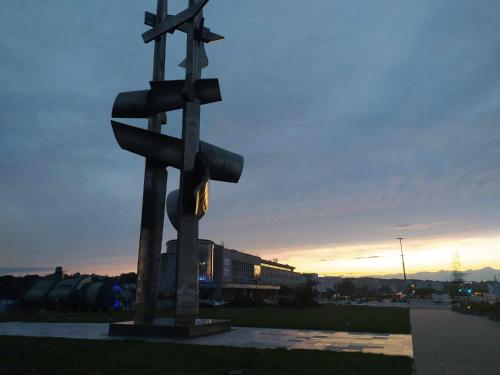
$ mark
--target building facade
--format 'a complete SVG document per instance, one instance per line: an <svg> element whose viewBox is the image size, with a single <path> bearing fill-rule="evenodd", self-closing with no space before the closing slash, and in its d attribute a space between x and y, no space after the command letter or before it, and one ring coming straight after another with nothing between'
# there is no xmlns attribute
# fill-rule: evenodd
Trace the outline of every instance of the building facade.
<svg viewBox="0 0 500 375"><path fill-rule="evenodd" d="M306 277L294 271L295 267L263 259L256 256L219 245L209 240L199 239L199 288L201 301L221 301L258 300L275 297L278 291L283 287L292 287L300 285L306 282ZM160 275L160 299L173 301L175 297L175 267L177 247L177 240L172 240L167 242L166 252L161 254Z"/></svg>
<svg viewBox="0 0 500 375"><path fill-rule="evenodd" d="M323 277L318 277L317 282L314 287L315 291L317 292L320 299L332 299L337 293L337 287L342 281L341 277L329 276L325 276Z"/></svg>

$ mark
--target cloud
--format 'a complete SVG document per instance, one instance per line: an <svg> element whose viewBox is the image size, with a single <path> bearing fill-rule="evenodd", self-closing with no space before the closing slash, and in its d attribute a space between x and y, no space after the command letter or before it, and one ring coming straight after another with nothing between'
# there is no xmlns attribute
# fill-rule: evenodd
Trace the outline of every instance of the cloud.
<svg viewBox="0 0 500 375"><path fill-rule="evenodd" d="M378 255L374 255L372 256L366 256L358 257L350 258L354 260L363 259L373 259L385 257L385 256Z"/></svg>
<svg viewBox="0 0 500 375"><path fill-rule="evenodd" d="M395 225L395 228L401 229L412 230L423 230L432 228L440 226L446 225L446 222L432 222L430 223L421 223L405 224L401 224Z"/></svg>
<svg viewBox="0 0 500 375"><path fill-rule="evenodd" d="M437 4L431 0L411 3L377 2L308 2L271 3L265 1L208 3L204 16L209 27L227 38L206 48L210 63L203 75L220 79L223 102L202 107L201 138L245 156L245 167L239 184L212 183L210 211L200 223L200 236L265 255L280 249L312 249L337 244L384 241L399 236L402 229L414 236L497 230L500 224L500 213L492 203L500 199L500 132L498 128L500 89L500 38L496 16L500 7L495 1L481 7L444 1ZM143 2L116 0L108 2L91 1L48 8L40 2L3 2L0 6L0 53L3 59L0 74L0 148L3 152L0 161L0 263L6 265L75 263L107 256L134 260L137 254L144 168L143 159L117 148L109 123L112 101L119 91L147 88L151 75L152 49L141 41ZM180 79L185 72L177 66L185 50L183 34L168 35L167 78ZM169 113L165 134L180 136L181 113ZM178 188L178 172L170 170L167 190ZM176 235L166 219L165 241ZM128 10L109 21L117 5ZM347 258L365 255L353 248ZM130 125L144 125L144 121L129 121Z"/></svg>
<svg viewBox="0 0 500 375"><path fill-rule="evenodd" d="M33 274L48 273L54 269L53 267L0 267L0 275L12 275Z"/></svg>

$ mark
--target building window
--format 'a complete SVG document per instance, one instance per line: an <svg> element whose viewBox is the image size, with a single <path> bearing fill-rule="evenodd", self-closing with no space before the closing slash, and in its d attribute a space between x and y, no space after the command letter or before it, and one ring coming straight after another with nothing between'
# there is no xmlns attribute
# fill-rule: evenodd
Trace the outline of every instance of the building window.
<svg viewBox="0 0 500 375"><path fill-rule="evenodd" d="M203 283L213 283L213 246L203 244L199 244L199 281Z"/></svg>
<svg viewBox="0 0 500 375"><path fill-rule="evenodd" d="M230 259L226 257L224 257L224 277L229 277L230 275Z"/></svg>
<svg viewBox="0 0 500 375"><path fill-rule="evenodd" d="M232 282L236 283L240 283L247 284L252 283L254 279L254 269L253 264L248 263L241 261L236 260L232 260L231 264L232 270Z"/></svg>
<svg viewBox="0 0 500 375"><path fill-rule="evenodd" d="M254 264L254 279L259 280L261 277L261 266L256 264L255 266Z"/></svg>

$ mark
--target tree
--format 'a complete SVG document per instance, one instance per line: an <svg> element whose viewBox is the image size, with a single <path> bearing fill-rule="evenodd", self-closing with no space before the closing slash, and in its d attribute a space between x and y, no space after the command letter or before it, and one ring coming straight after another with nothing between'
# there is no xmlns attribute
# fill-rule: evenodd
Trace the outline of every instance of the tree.
<svg viewBox="0 0 500 375"><path fill-rule="evenodd" d="M298 286L292 289L288 289L287 288L288 292L292 292L293 297L289 298L286 294L282 295L279 301L279 305L285 307L293 307L304 308L313 307L319 305L315 298L316 296L316 292L314 289L315 282L308 280L304 285Z"/></svg>
<svg viewBox="0 0 500 375"><path fill-rule="evenodd" d="M28 275L21 277L17 277L8 275L6 276L0 276L0 299L4 298L7 299L17 299L22 297L30 287L36 280L40 279L40 276L36 275Z"/></svg>
<svg viewBox="0 0 500 375"><path fill-rule="evenodd" d="M415 294L419 296L421 298L428 298L436 291L432 288L419 288L415 290Z"/></svg>
<svg viewBox="0 0 500 375"><path fill-rule="evenodd" d="M123 273L119 276L119 280L121 284L136 284L137 282L137 274L134 272L130 272L128 273Z"/></svg>
<svg viewBox="0 0 500 375"><path fill-rule="evenodd" d="M387 296L393 296L395 293L393 289L389 286L388 285L385 285L379 290L379 294Z"/></svg>
<svg viewBox="0 0 500 375"><path fill-rule="evenodd" d="M356 288L354 284L351 280L343 280L337 287L338 293L342 296L351 296L355 294Z"/></svg>

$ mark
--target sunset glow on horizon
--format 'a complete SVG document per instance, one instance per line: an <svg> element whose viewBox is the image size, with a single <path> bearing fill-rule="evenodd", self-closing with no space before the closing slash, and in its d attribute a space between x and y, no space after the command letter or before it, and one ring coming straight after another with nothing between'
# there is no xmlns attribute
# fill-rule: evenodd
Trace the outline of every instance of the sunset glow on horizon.
<svg viewBox="0 0 500 375"><path fill-rule="evenodd" d="M296 267L296 272L317 273L322 276L342 276L346 277L379 276L390 274L402 274L399 242L395 239L390 241L367 243L334 244L327 246L280 249L276 248L266 251L261 249L235 248L237 250L260 256L265 259L278 259L280 263L285 263ZM406 270L408 274L427 271L432 272L444 270L449 271L453 268L452 263L455 252L459 255L462 270L490 267L500 270L500 233L486 233L482 235L436 237L416 239L409 238L403 240L403 246L405 257ZM94 261L82 260L63 265L66 272L71 273L78 272L82 273L115 275L128 272L136 272L136 260L134 254L122 257L104 257Z"/></svg>
<svg viewBox="0 0 500 375"><path fill-rule="evenodd" d="M402 270L399 243L395 238L394 240L381 242L334 245L317 248L299 249L291 249L274 252L266 257L277 258L282 262L295 266L299 272L313 272L324 275L365 276L371 275L402 274ZM432 272L443 270L451 270L453 267L452 263L454 254L458 253L462 269L478 269L486 267L500 268L500 234L489 234L482 236L460 237L456 236L419 239L403 239L406 270L408 274L427 271ZM307 256L302 255L307 252Z"/></svg>

